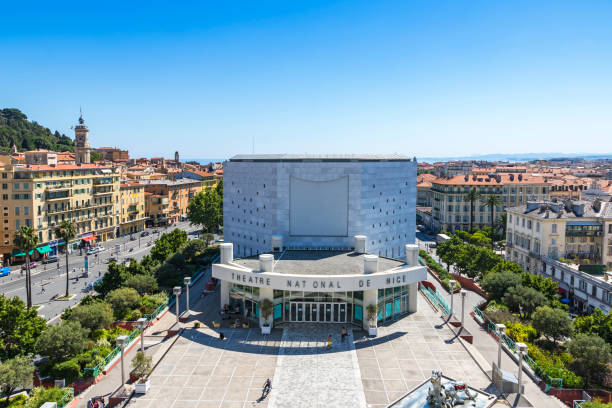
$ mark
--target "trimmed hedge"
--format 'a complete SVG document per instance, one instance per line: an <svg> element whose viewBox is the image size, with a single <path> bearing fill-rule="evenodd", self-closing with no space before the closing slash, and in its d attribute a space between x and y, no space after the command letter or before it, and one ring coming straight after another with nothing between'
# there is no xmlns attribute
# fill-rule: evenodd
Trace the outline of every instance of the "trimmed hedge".
<svg viewBox="0 0 612 408"><path fill-rule="evenodd" d="M425 262L428 267L433 270L440 279L443 287L448 291L450 291L449 281L455 278L441 265L434 259L423 250L419 250L419 255ZM457 280L456 282L455 291L460 290L461 286Z"/></svg>

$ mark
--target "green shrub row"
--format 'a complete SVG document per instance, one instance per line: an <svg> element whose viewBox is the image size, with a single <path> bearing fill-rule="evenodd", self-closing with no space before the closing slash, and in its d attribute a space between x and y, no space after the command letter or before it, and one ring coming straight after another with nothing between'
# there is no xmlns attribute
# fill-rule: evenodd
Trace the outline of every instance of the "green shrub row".
<svg viewBox="0 0 612 408"><path fill-rule="evenodd" d="M452 275L441 265L433 258L429 255L423 250L419 250L419 255L425 262L428 267L433 270L440 279L443 286L446 290L450 291L449 281L454 279ZM456 281L455 291L460 290L462 286Z"/></svg>

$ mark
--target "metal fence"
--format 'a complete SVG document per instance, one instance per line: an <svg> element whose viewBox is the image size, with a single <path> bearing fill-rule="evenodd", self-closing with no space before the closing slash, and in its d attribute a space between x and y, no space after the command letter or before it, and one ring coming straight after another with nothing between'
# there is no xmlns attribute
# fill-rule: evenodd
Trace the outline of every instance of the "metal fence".
<svg viewBox="0 0 612 408"><path fill-rule="evenodd" d="M421 290L430 301L437 307L442 310L447 314L450 314L451 310L450 308L444 299L434 291L424 286L421 286Z"/></svg>
<svg viewBox="0 0 612 408"><path fill-rule="evenodd" d="M547 374L542 367L537 364L528 354L524 354L523 359L534 372L539 377L546 383L545 392L546 392L552 387L559 388L563 388L563 378L554 378ZM504 333L499 333L497 330L496 324L486 317L482 311L476 306L474 308L474 313L480 317L485 323L489 332L493 333L504 342L513 353L517 353L515 342L510 337Z"/></svg>
<svg viewBox="0 0 612 408"><path fill-rule="evenodd" d="M66 388L67 391L57 403L57 407L59 408L63 408L71 402L74 398L74 389L72 388Z"/></svg>

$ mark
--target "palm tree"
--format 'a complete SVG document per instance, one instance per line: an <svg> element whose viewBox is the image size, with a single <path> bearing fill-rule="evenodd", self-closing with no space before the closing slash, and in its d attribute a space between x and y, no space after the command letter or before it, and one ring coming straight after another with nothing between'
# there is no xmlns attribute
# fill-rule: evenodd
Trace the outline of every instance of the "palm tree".
<svg viewBox="0 0 612 408"><path fill-rule="evenodd" d="M495 231L495 221L494 212L496 207L502 203L501 199L496 195L494 194L489 194L482 202L485 206L489 207L491 213L490 220L491 224L492 232Z"/></svg>
<svg viewBox="0 0 612 408"><path fill-rule="evenodd" d="M28 309L32 307L32 291L31 284L30 261L30 254L38 246L38 237L32 228L27 226L24 226L15 232L14 243L15 247L16 247L25 253L26 263L26 303Z"/></svg>
<svg viewBox="0 0 612 408"><path fill-rule="evenodd" d="M495 226L497 231L501 231L501 240L505 239L507 223L507 213L503 211L498 217L495 222Z"/></svg>
<svg viewBox="0 0 612 408"><path fill-rule="evenodd" d="M468 201L470 201L470 215L469 232L471 232L473 227L474 211L474 202L479 200L480 196L480 195L475 188L471 188L468 193L465 194L464 198Z"/></svg>
<svg viewBox="0 0 612 408"><path fill-rule="evenodd" d="M65 244L66 262L66 289L65 296L68 297L69 295L69 255L68 244L76 235L76 228L74 222L67 220L63 220L60 224L55 230L55 235L60 239L64 240Z"/></svg>

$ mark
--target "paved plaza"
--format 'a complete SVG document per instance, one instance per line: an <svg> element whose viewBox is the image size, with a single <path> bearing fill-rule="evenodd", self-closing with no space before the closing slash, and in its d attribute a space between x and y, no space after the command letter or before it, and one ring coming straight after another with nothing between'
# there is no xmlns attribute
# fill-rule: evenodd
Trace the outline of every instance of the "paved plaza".
<svg viewBox="0 0 612 408"><path fill-rule="evenodd" d="M405 317L390 324L378 328L378 337L368 337L364 331L355 331L355 346L359 364L361 377L368 407L379 408L385 407L431 376L431 372L435 369L442 370L443 374L454 379L464 381L475 388L485 390L491 382L439 316L430 306L420 294L418 300L418 312Z"/></svg>
<svg viewBox="0 0 612 408"><path fill-rule="evenodd" d="M369 337L358 328L347 325L349 334L343 343L340 337L341 324L284 324L273 330L271 335L261 335L259 329L221 329L227 338L220 341L218 331L206 327L198 329L185 329L151 375L151 388L146 395L132 398L128 406L142 408L233 408L267 407L274 408L324 407L385 407L431 375L432 369L441 369L445 375L466 382L475 388L487 389L491 382L444 323L419 294L418 312L381 327L377 337ZM261 401L262 386L267 378L271 378L273 387L269 396ZM326 349L326 341L329 334L333 337L332 349Z"/></svg>

